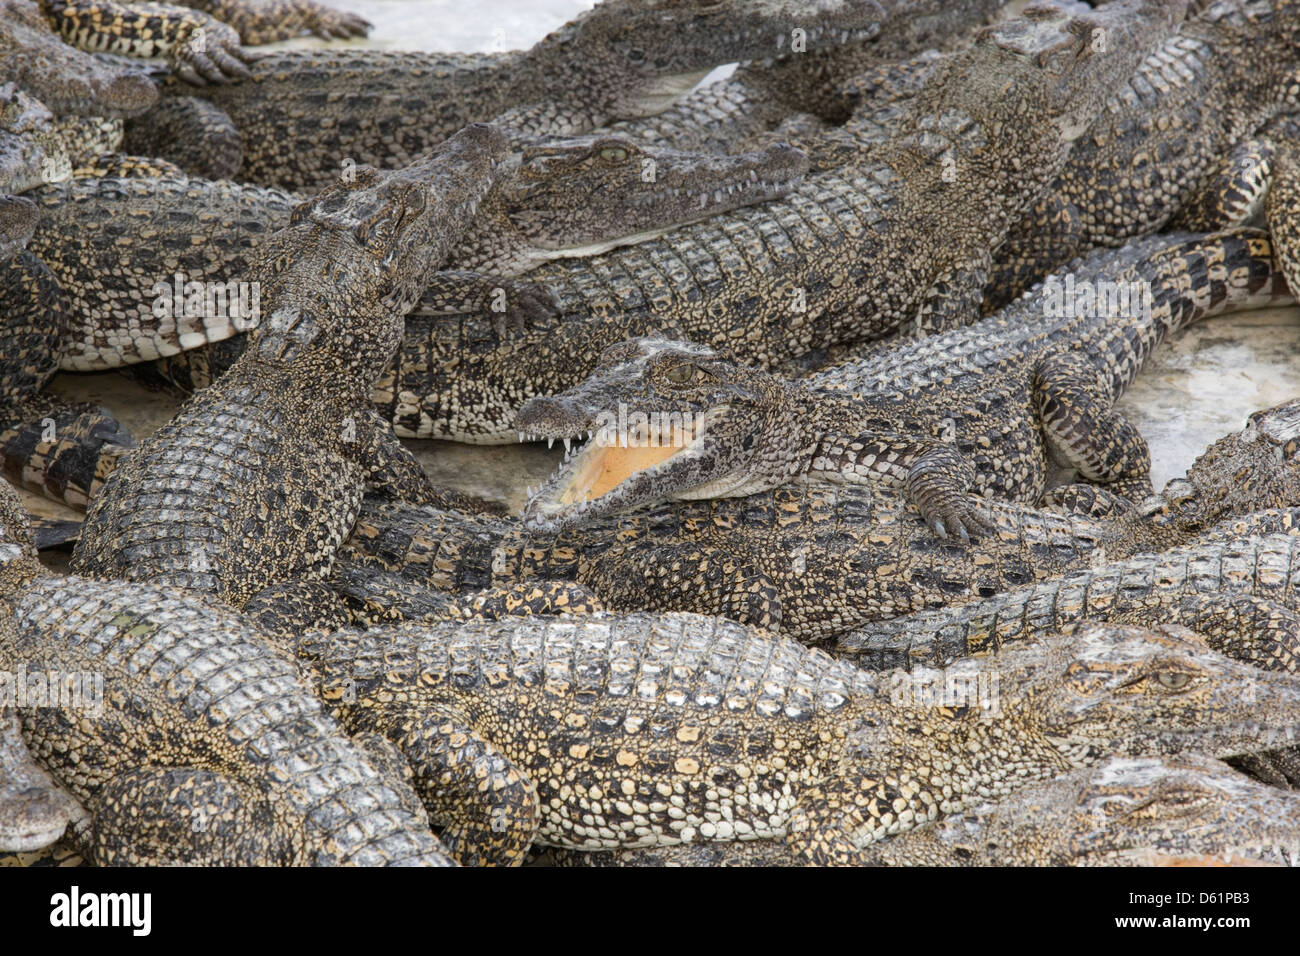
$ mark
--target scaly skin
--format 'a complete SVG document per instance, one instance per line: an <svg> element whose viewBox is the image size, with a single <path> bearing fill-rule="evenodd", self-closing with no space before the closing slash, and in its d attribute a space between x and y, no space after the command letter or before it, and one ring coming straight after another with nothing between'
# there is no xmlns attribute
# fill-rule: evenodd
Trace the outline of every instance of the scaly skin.
<svg viewBox="0 0 1300 956"><path fill-rule="evenodd" d="M418 499L429 492L427 479L414 459L367 407L370 388L400 342L403 318L432 274L470 222L507 147L504 135L489 126L469 127L418 163L387 173L362 168L352 183L341 183L297 207L290 223L267 241L251 277L261 283L267 317L247 352L217 384L197 396L116 469L90 507L72 566L91 575L206 590L238 608L267 585L296 578L317 579L328 573L336 551L355 521L366 482L383 483L390 494Z"/></svg>
<svg viewBox="0 0 1300 956"><path fill-rule="evenodd" d="M28 675L25 698L15 700L25 743L38 763L87 809L91 820L78 839L87 858L99 864L352 865L445 865L447 861L403 779L379 770L359 745L345 736L302 682L295 664L238 616L214 604L148 586L53 575L38 564L14 493L6 486L0 490L4 537L0 552L0 671ZM52 705L32 697L36 673L76 676L81 693Z"/></svg>
<svg viewBox="0 0 1300 956"><path fill-rule="evenodd" d="M963 707L935 707L919 691L930 675L895 674L876 680L818 652L722 621L688 615L585 616L564 621L385 629L366 635L306 637L297 648L317 674L321 694L352 732L384 735L405 755L434 822L462 863L517 863L531 842L591 851L669 845L681 842L781 838L792 858L814 864L862 862L862 846L1112 755L1234 754L1270 747L1300 729L1300 680L1261 672L1216 654L1191 632L1105 629L1008 651L995 662L967 661L949 671L973 699Z"/></svg>
<svg viewBox="0 0 1300 956"><path fill-rule="evenodd" d="M969 491L1028 503L1039 500L1045 485L1050 448L1080 466L1085 476L1139 500L1150 492L1149 459L1142 437L1110 407L1135 376L1149 352L1170 333L1206 315L1291 299L1263 233L1249 231L1200 237L1161 238L1121 252L1096 255L1056 281L1141 283L1152 292L1150 314L1114 303L1097 315L1051 316L1047 296L1025 299L985 322L796 382L738 363L726 352L681 342L642 339L610 346L589 379L559 396L532 399L520 411L516 425L524 435L569 441L595 433L530 499L524 519L532 530L552 531L662 500L743 496L797 482L875 482L906 489L936 533L964 538L983 524ZM1096 496L1111 505L1108 491L1073 489L1072 497Z"/></svg>
<svg viewBox="0 0 1300 956"><path fill-rule="evenodd" d="M1244 178L1234 166L1240 148L1271 117L1297 108L1300 83L1295 64L1300 45L1300 3L1295 0L1215 0L1193 15L1138 70L1076 145L1067 166L1039 203L1011 231L1007 244L997 253L997 266L991 277L988 308L1000 307L1051 271L1098 246L1117 247L1170 226L1205 231L1241 224L1268 187L1268 175L1259 175L1239 194ZM1187 207L1206 209L1203 196L1234 194L1236 215L1187 218ZM1258 170L1264 157L1256 155L1250 167Z"/></svg>
<svg viewBox="0 0 1300 956"><path fill-rule="evenodd" d="M187 282L242 282L266 237L287 222L295 200L283 192L253 186L170 177L126 181L101 176L36 191L42 220L30 247L51 266L69 302L74 326L64 338L60 359L64 370L95 370L146 361L228 338L257 324L255 317L235 321L220 308L214 316L155 315L160 282L170 294L177 273ZM586 249L636 242L676 224L725 212L787 192L801 178L806 162L798 152L781 146L737 157L695 156L604 136L529 147L502 165L474 220L449 253L446 269L455 272L427 287L416 312L427 316L458 309L481 309L496 320L539 318L546 314L546 293L530 284L504 282L552 258L583 254ZM168 364L167 375L189 387L200 388L231 365L244 346L231 344L220 350ZM121 245L124 218L143 236L124 261ZM498 289L507 311L493 311Z"/></svg>
<svg viewBox="0 0 1300 956"><path fill-rule="evenodd" d="M1250 779L1221 762L1191 753L1178 757L1119 757L1024 788L995 802L988 802L872 845L863 854L864 865L913 866L1295 866L1300 849L1295 836L1300 825L1300 797ZM742 844L696 843L658 849L597 853L553 851L546 858L551 864L567 866L791 866L799 862L786 846L773 840Z"/></svg>
<svg viewBox="0 0 1300 956"><path fill-rule="evenodd" d="M1288 303L1292 298L1266 235L1252 229L1205 236L1153 237L1116 252L1099 251L1058 274L1027 297L977 324L887 351L877 350L806 378L803 383L834 406L833 388L857 394L857 399L840 398L864 410L869 427L951 441L974 470L977 493L1024 501L1038 501L1046 486L1049 449L1078 470L1083 477L1133 501L1150 492L1148 449L1137 429L1113 407L1157 346L1173 333L1202 318L1232 311ZM1059 307L1068 289L1104 283L1128 292L1128 302L1111 295L1099 318L1078 307L1073 315ZM1094 498L1108 499L1107 491L1074 487L1048 500L1086 511ZM1151 294L1149 317L1143 301L1147 288Z"/></svg>
<svg viewBox="0 0 1300 956"><path fill-rule="evenodd" d="M1119 758L1059 778L871 847L871 863L894 866L1170 866L1177 860L1201 860L1210 865L1297 865L1300 796L1258 783L1217 761L1193 754L1175 758Z"/></svg>
<svg viewBox="0 0 1300 956"><path fill-rule="evenodd" d="M891 17L882 24L880 32L861 43L761 59L742 64L731 76L691 91L666 110L653 116L610 124L607 131L658 144L669 144L682 149L709 149L731 153L764 136L793 114L812 114L825 123L844 123L855 103L854 80L863 73L889 61L907 57L933 46L949 48L970 42L974 29L990 21L1007 5L1001 0L913 0L891 4Z"/></svg>
<svg viewBox="0 0 1300 956"><path fill-rule="evenodd" d="M30 0L4 0L0 7L0 76L36 98L57 114L124 116L142 112L157 102L158 92L152 81L146 77L109 66L63 42L49 27L35 3Z"/></svg>
<svg viewBox="0 0 1300 956"><path fill-rule="evenodd" d="M37 316L56 310L68 316L57 344L10 349L10 363L60 360L64 368L80 370L114 367L190 349L185 355L160 364L158 371L170 382L192 390L205 387L244 353L246 329L256 326L262 307L254 286L226 287L246 279L250 261L271 231L287 222L295 200L280 191L166 175L124 180L98 162L97 176L36 192L43 217L33 247L52 267L61 295L43 286L44 295L16 298L16 315L32 305ZM511 279L550 258L578 254L586 248L639 241L678 221L689 221L785 192L802 175L804 157L785 146L736 157L694 156L603 137L530 147L502 166L474 221L450 255L447 269L425 288L416 312L427 315L458 309L484 309L499 326L535 321L551 307L545 289ZM8 474L30 488L82 507L116 463L118 452L106 447L102 458L87 448L29 456L34 436L44 433L41 416L15 419L9 433L0 434ZM221 298L189 311L174 290L178 274L184 283L220 283ZM125 220L143 237L124 259L121 237ZM58 481L42 472L55 456L66 459ZM46 336L55 336L55 325L41 321Z"/></svg>
<svg viewBox="0 0 1300 956"><path fill-rule="evenodd" d="M963 311L945 304L964 295L975 311L980 267L1009 225L1064 163L1068 133L1130 72L1166 21L1152 9L1114 3L1084 19L1052 14L1009 22L983 35L973 48L955 56L927 82L897 136L861 165L810 177L785 200L670 233L658 240L579 263L542 267L533 278L555 289L562 320L496 347L486 344L477 323L465 323L455 336L439 324L412 321L394 374L379 389L400 435L495 443L513 439L513 413L528 397L576 385L593 368L603 348L630 337L665 333L736 351L739 359L770 367L814 349L887 335L908 322ZM1104 26L1111 51L1097 58L1085 36ZM397 408L403 392L423 396L417 408Z"/></svg>
<svg viewBox="0 0 1300 956"><path fill-rule="evenodd" d="M168 57L176 74L188 84L225 83L250 75L244 62L250 56L241 48L239 34L228 25L204 13L184 7L161 3L122 3L115 0L39 0L40 8L50 26L69 43L78 48L145 58Z"/></svg>
<svg viewBox="0 0 1300 956"><path fill-rule="evenodd" d="M15 714L9 711L0 711L0 852L27 852L39 850L54 843L63 836L69 825L81 819L85 812L49 776L32 758L21 735L21 726Z"/></svg>
<svg viewBox="0 0 1300 956"><path fill-rule="evenodd" d="M811 484L738 498L673 503L618 518L598 519L557 536L531 534L498 518L369 500L340 560L390 570L437 590L457 592L527 580L575 580L594 591L614 610L650 609L706 612L774 628L805 641L823 640L868 621L967 602L1105 560L1200 542L1210 528L1236 528L1240 534L1290 531L1290 511L1260 511L1288 507L1300 494L1300 463L1296 455L1294 404L1257 414L1242 433L1220 440L1199 460L1186 478L1170 483L1162 496L1103 520L1056 514L998 502L987 503L994 531L966 547L936 541L915 510L885 489ZM1258 645L1280 636L1267 615L1262 615Z"/></svg>
<svg viewBox="0 0 1300 956"><path fill-rule="evenodd" d="M606 0L524 51L484 54L397 53L373 50L298 50L270 52L251 65L251 78L237 85L204 92L228 115L244 140L243 180L290 189L315 190L337 178L344 160L386 167L401 166L468 123L493 121L524 136L581 135L613 120L660 112L716 66L762 55L788 39L793 29L805 29L811 51L874 35L892 3L854 0ZM193 91L171 83L168 88L187 94ZM339 121L323 126L323 112Z"/></svg>

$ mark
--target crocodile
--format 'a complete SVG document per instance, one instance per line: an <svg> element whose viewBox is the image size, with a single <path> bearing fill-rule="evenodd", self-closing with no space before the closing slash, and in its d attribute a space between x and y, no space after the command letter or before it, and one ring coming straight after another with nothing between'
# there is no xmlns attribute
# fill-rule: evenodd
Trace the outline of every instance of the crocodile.
<svg viewBox="0 0 1300 956"><path fill-rule="evenodd" d="M1251 415L1244 430L1216 441L1196 460L1185 478L1172 481L1161 496L1145 501L1139 513L1127 513L1121 522L1179 529L1161 542L1150 540L1128 549L1096 554L1091 567L1051 581L951 608L875 622L841 638L837 649L865 666L894 667L914 659L941 664L953 655L1049 633L1068 633L1094 620L1194 619L1198 628L1224 642L1225 654L1247 629L1274 631L1279 637L1259 666L1290 671L1300 668L1300 600L1286 569L1299 560L1300 538L1293 537L1300 515L1300 422L1299 399Z"/></svg>
<svg viewBox="0 0 1300 956"><path fill-rule="evenodd" d="M937 55L936 47L948 49L969 43L975 30L1007 11L1004 0L915 0L897 8L876 34L863 42L803 53L793 52L743 63L730 76L697 88L657 115L612 123L605 131L683 149L733 152L770 133L794 114L815 117L817 134L847 121L860 104L862 93L858 78L881 66L926 51Z"/></svg>
<svg viewBox="0 0 1300 956"><path fill-rule="evenodd" d="M982 282L971 267L1001 241L1003 225L1016 218L1064 161L1069 134L1133 68L1182 8L1125 1L1077 18L1046 9L982 33L970 49L954 56L927 81L897 135L866 163L810 176L784 200L728 214L639 245L577 262L549 264L535 271L533 279L554 289L562 316L508 342L486 341L475 320L451 332L441 323L412 318L394 370L380 381L378 394L400 435L499 444L514 439L513 414L531 396L576 385L592 369L604 347L633 336L665 333L736 351L740 359L769 367L821 347L885 336L905 323L947 315L961 288L976 308ZM1109 40L1105 55L1093 54L1091 41L1101 29ZM951 176L952 163L981 175ZM416 408L399 407L408 393L420 398Z"/></svg>
<svg viewBox="0 0 1300 956"><path fill-rule="evenodd" d="M450 861L429 830L426 815L383 741L353 741L326 714L291 658L234 612L210 601L147 585L55 575L38 564L16 496L6 484L0 490L0 666L7 705L16 710L29 754L86 810L86 824L72 834L84 858L100 865L224 864L229 865L447 865Z"/></svg>
<svg viewBox="0 0 1300 956"><path fill-rule="evenodd" d="M1297 865L1300 861L1300 797L1254 781L1220 762L1190 753L1176 758L1117 758L1022 791L996 803L986 804L870 848L870 863L891 866L1159 866L1186 860L1222 865Z"/></svg>
<svg viewBox="0 0 1300 956"><path fill-rule="evenodd" d="M1105 519L1065 514L992 500L985 504L993 531L968 545L936 539L914 507L886 486L809 483L736 498L679 501L594 520L556 534L531 532L499 517L369 498L340 556L340 565L353 563L394 572L433 590L457 593L529 580L574 580L593 591L613 610L677 610L711 613L775 629L808 642L823 641L873 620L972 601L1089 566L1093 562L1201 543L1218 528L1233 527L1239 535L1292 531L1290 510L1300 494L1300 465L1295 446L1295 403L1257 414L1242 431L1214 443L1188 473L1137 509L1117 509Z"/></svg>
<svg viewBox="0 0 1300 956"><path fill-rule="evenodd" d="M863 848L877 840L1113 755L1148 756L1194 753L1226 756L1275 745L1300 730L1300 679L1265 673L1217 654L1193 633L1172 627L1153 632L1110 628L1009 650L994 662L970 660L943 672L871 676L815 650L722 620L691 615L599 615L567 619L397 627L344 635L308 634L295 645L332 712L351 732L383 735L404 754L435 826L459 863L518 864L531 842L589 851L713 841L782 840L793 858L812 864L861 862ZM951 679L970 695L958 706L936 705L926 683Z"/></svg>
<svg viewBox="0 0 1300 956"><path fill-rule="evenodd" d="M1112 407L1158 342L1203 316L1292 299L1265 234L1253 230L1209 235L1159 237L1122 250L1098 252L991 319L795 382L736 362L730 350L647 338L611 345L587 381L557 396L531 399L515 421L523 437L585 441L529 500L524 519L532 530L552 531L656 501L746 495L800 481L878 482L906 489L936 532L964 538L983 523L970 493L1035 503L1046 488L1050 449L1109 491L1063 490L1053 495L1115 508L1115 495L1140 500L1151 493L1147 447L1135 428ZM1053 296L1077 280L1078 289L1120 289L1088 309L1055 309Z"/></svg>
<svg viewBox="0 0 1300 956"><path fill-rule="evenodd" d="M175 416L120 463L91 504L72 561L73 569L96 576L202 590L238 608L265 587L291 579L314 580L328 573L336 551L355 521L367 481L395 496L419 500L432 490L417 462L368 407L370 387L399 344L404 314L472 219L508 146L505 135L491 126L469 126L420 161L398 171L360 168L352 182L339 182L296 208L289 224L266 241L250 274L263 288L267 318L255 332L250 348L219 382L192 398Z"/></svg>
<svg viewBox="0 0 1300 956"><path fill-rule="evenodd" d="M0 5L0 81L13 82L58 115L66 114L121 117L145 111L158 101L158 89L149 77L104 63L62 41L51 29L32 0L4 0Z"/></svg>
<svg viewBox="0 0 1300 956"><path fill-rule="evenodd" d="M990 278L986 309L997 308L1061 265L1097 246L1116 247L1171 226L1206 231L1244 223L1259 206L1269 187L1271 147L1257 132L1275 115L1296 110L1299 78L1295 65L1300 43L1300 4L1292 0L1203 0L1173 36L1147 59L1076 144L1069 161L1054 184L1011 231Z"/></svg>
<svg viewBox="0 0 1300 956"><path fill-rule="evenodd" d="M1117 757L1037 783L995 801L987 802L866 847L860 863L878 866L1295 866L1299 858L1300 797L1252 780L1220 761L1190 753L1174 757ZM788 866L799 862L787 846L774 840L745 843L694 843L660 848L594 853L551 851L543 859L552 866Z"/></svg>
<svg viewBox="0 0 1300 956"><path fill-rule="evenodd" d="M135 442L110 412L94 405L65 403L41 391L57 371L59 341L65 330L67 310L51 272L37 257L24 251L37 228L39 209L30 198L0 194L0 299L4 304L5 321L0 334L0 450L4 473L69 504L85 504L115 460ZM52 128L53 116L47 108L8 83L0 91L0 192L20 192L67 175L67 152Z"/></svg>
<svg viewBox="0 0 1300 956"><path fill-rule="evenodd" d="M29 247L51 267L70 302L74 326L64 338L60 362L66 371L96 370L149 360L231 337L255 324L256 316L230 314L227 292L251 305L252 287L240 286L265 238L287 222L297 199L277 189L183 177L121 178L99 176L50 185L31 194L41 208L41 223ZM498 322L518 306L519 316L541 322L547 299L534 285L505 283L551 259L582 255L593 249L648 240L661 230L783 195L799 182L807 163L801 153L780 144L752 154L717 158L640 145L619 137L582 137L525 147L502 163L474 221L450 252L446 269L464 279L456 290L444 279L428 288L415 313L444 324L442 295L463 309L466 291L480 290L485 313ZM187 387L199 388L232 364L244 348L241 341L169 364L167 374ZM192 310L158 308L160 292L174 305L184 304L188 282L222 284L221 299ZM472 271L494 274L489 282L470 281ZM499 295L508 311L492 311ZM128 255L122 242L136 235ZM174 292L178 274L183 291Z"/></svg>
<svg viewBox="0 0 1300 956"><path fill-rule="evenodd" d="M116 0L37 0L47 22L66 42L83 50L145 58L168 57L173 73L188 84L227 83L251 76L246 64L252 57L240 44L256 45L291 39L307 31L324 39L364 37L372 26L359 16L310 0L278 0L268 3L245 0L195 0L174 4L141 0L127 3Z"/></svg>
<svg viewBox="0 0 1300 956"><path fill-rule="evenodd" d="M464 54L347 49L271 51L256 57L247 80L202 91L227 117L244 142L242 180L294 190L315 190L333 181L349 162L388 168L403 165L470 122L490 122L510 130L521 141L547 136L583 135L617 118L641 116L662 110L717 66L779 50L799 30L809 52L859 41L876 34L895 6L905 8L910 0L604 0L524 51ZM158 75L165 95L191 95L194 90L166 73Z"/></svg>
<svg viewBox="0 0 1300 956"><path fill-rule="evenodd" d="M143 376L192 390L205 387L239 357L261 314L260 287L245 280L251 261L268 235L288 221L296 199L279 190L171 176L126 179L98 174L34 191L43 218L31 245L42 261L42 296L27 295L13 315L63 315L58 342L10 349L10 362L49 362L53 356L65 370L95 370L148 360L187 348L185 355L160 362ZM514 277L550 258L581 254L584 249L644 240L662 228L782 194L800 179L806 160L798 152L780 145L749 155L715 157L640 146L616 137L594 137L527 147L498 167L496 180L438 278L428 285L415 312L424 315L483 305L501 335L505 325L530 322L550 308L546 290ZM55 421L60 444L51 448L46 409L42 405L0 432L0 455L11 480L75 507L84 507L121 456L112 443L91 447L78 437L97 425L88 419ZM148 237L124 256L122 241L125 229ZM118 430L104 418L100 430L107 437ZM43 321L42 330L53 336L56 326Z"/></svg>

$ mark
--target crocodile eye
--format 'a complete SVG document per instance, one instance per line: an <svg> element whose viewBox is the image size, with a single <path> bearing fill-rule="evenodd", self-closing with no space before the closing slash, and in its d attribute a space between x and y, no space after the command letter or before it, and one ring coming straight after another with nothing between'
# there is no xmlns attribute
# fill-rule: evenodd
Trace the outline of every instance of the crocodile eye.
<svg viewBox="0 0 1300 956"><path fill-rule="evenodd" d="M1174 691L1181 691L1186 689L1191 681L1192 675L1185 672L1169 671L1157 672L1156 678L1158 682L1163 688Z"/></svg>
<svg viewBox="0 0 1300 956"><path fill-rule="evenodd" d="M642 63L646 58L645 51L635 48L628 50L626 54L629 61L633 63Z"/></svg>
<svg viewBox="0 0 1300 956"><path fill-rule="evenodd" d="M599 154L600 158L604 160L621 162L627 159L628 154L625 149L618 147L608 147L600 150Z"/></svg>
<svg viewBox="0 0 1300 956"><path fill-rule="evenodd" d="M693 365L683 364L672 367L664 372L664 377L671 383L679 385L685 385L690 383L697 377L697 370Z"/></svg>

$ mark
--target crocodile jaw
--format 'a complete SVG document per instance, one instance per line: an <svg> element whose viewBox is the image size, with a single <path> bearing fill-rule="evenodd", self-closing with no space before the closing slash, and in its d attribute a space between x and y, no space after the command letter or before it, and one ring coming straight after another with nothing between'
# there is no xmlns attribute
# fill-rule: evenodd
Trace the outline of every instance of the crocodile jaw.
<svg viewBox="0 0 1300 956"><path fill-rule="evenodd" d="M683 426L675 425L652 436L642 432L621 436L612 429L599 430L593 438L575 452L547 482L530 494L526 512L526 523L541 529L557 529L571 523L598 502L604 503L630 480L640 477L650 478L670 462L698 449L704 430L689 423ZM628 500L628 507L638 503Z"/></svg>

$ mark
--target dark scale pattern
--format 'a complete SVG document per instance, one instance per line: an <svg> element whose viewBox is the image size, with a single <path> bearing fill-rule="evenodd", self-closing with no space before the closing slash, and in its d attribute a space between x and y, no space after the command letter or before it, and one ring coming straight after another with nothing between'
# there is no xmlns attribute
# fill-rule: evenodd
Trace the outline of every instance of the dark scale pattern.
<svg viewBox="0 0 1300 956"><path fill-rule="evenodd" d="M321 694L351 730L381 730L408 755L434 823L444 827L444 837L484 861L515 862L533 838L544 843L590 849L703 840L751 839L781 835L801 791L832 771L843 754L846 726L856 712L852 696L872 689L860 673L814 651L724 622L689 616L634 616L549 622L380 630L356 638L305 643L321 676ZM810 810L823 826L835 823L831 807Z"/></svg>
<svg viewBox="0 0 1300 956"><path fill-rule="evenodd" d="M323 577L355 520L366 483L391 484L390 492L419 500L429 484L416 462L367 408L371 382L387 364L400 339L403 316L418 297L422 281L459 237L488 187L506 138L487 126L470 127L416 165L387 174L366 170L298 207L291 224L270 239L252 279L261 282L267 316L248 351L219 383L197 395L110 476L101 495L91 503L73 565L100 577L119 577L206 590L238 608L271 583Z"/></svg>
<svg viewBox="0 0 1300 956"><path fill-rule="evenodd" d="M81 696L51 707L18 701L23 738L34 757L90 814L89 831L79 833L85 855L99 863L156 863L179 862L279 865L445 864L446 860L399 781L380 773L324 712L302 681L295 663L237 615L214 604L148 586L52 576L36 562L16 496L6 490L2 503L5 543L0 544L0 586L6 614L0 621L0 669L84 676Z"/></svg>
<svg viewBox="0 0 1300 956"><path fill-rule="evenodd" d="M563 317L500 345L481 332L482 320L463 321L455 332L440 324L410 328L392 379L381 381L376 398L392 415L399 435L494 443L513 439L512 412L533 395L572 387L591 371L603 348L629 337L669 331L769 367L814 349L885 336L914 321L923 305L941 293L954 297L947 283L964 272L973 282L1008 228L1065 163L1055 121L1090 112L1139 61L1143 43L1159 39L1168 26L1159 16L1137 17L1109 7L1117 22L1106 22L1117 45L1100 60L1085 55L1064 84L1058 75L1048 83L1040 69L1082 36L1065 28L1065 19L1039 18L1031 29L985 33L981 43L950 60L928 80L895 137L850 168L817 174L783 201L678 230L628 250L538 269L531 278L555 289ZM985 72L1016 77L995 90L971 80ZM948 182L946 157L966 173ZM974 309L975 295L956 296Z"/></svg>

